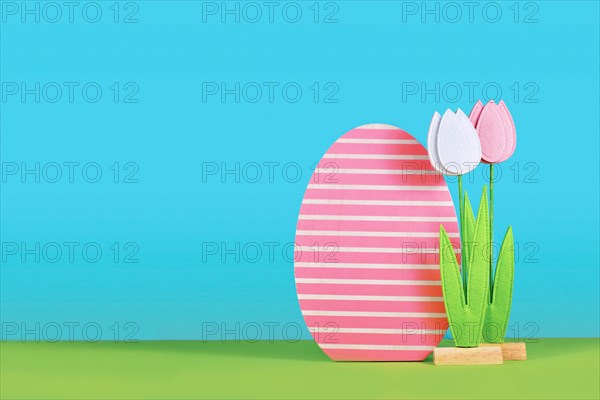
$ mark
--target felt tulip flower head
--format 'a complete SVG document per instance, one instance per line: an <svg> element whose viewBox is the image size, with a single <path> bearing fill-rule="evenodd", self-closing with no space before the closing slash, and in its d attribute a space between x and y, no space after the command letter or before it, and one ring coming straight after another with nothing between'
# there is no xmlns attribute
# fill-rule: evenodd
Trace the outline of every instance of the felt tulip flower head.
<svg viewBox="0 0 600 400"><path fill-rule="evenodd" d="M455 114L449 108L442 117L437 111L433 116L430 126L428 136L428 152L431 163L436 170L445 175L449 175L460 176L471 171L477 167L482 157L482 151L479 138L473 125L469 119L460 108Z"/></svg>
<svg viewBox="0 0 600 400"><path fill-rule="evenodd" d="M469 118L476 130L480 140L482 153L482 160L487 163L491 164L506 161L514 153L516 146L516 129L511 115L503 100L496 104L492 99L484 107L480 100L476 103L471 112Z"/></svg>

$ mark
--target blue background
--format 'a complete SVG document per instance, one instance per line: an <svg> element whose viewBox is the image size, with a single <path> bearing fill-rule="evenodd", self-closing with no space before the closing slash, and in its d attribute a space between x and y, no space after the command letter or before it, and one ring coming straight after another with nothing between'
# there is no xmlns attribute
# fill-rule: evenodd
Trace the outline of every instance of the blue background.
<svg viewBox="0 0 600 400"><path fill-rule="evenodd" d="M277 7L272 24L265 14L256 24L234 16L204 15L202 1L137 1L136 23L123 23L124 15L136 10L124 1L116 24L111 2L98 2L103 13L99 23L86 22L77 10L73 24L64 17L55 23L7 13L3 1L1 33L1 155L4 174L1 191L1 316L4 339L20 339L28 328L38 332L23 336L29 340L56 335L41 331L49 324L77 323L75 338L87 335L80 328L91 321L102 329L102 338L109 340L129 322L135 323L135 339L200 339L206 323L226 324L227 330L250 323L276 323L274 337L296 336L282 326L303 324L296 298L289 243L293 242L299 207L314 164L338 136L358 125L379 122L400 126L424 143L432 112L459 107L468 112L478 97L500 98L492 90L499 86L517 124L518 143L514 156L501 166L503 175L497 185L495 209L496 237L513 224L518 251L511 325L518 324L522 333L538 337L599 336L599 157L599 11L597 2L521 2L516 23L513 2L499 2L503 17L494 24L482 16L483 1L470 22L462 5L462 17L453 23L454 11L440 6L440 16L419 13L423 3L347 1L320 5L319 23L314 23L313 2L299 2L303 15L298 23L287 22ZM78 168L72 184L64 174L59 182L35 181L35 176L5 175L15 163L33 168L38 161L42 168L56 162L99 163L103 177L96 183L87 183ZM66 93L54 104L51 91L37 103L34 96L9 95L10 82L45 85L49 82L96 82L102 89L102 98L94 103L85 100L77 89L72 103ZM209 96L203 101L203 82L226 82L229 88L252 82L279 82L272 103L265 92L255 104L244 98ZM56 263L28 254L7 252L13 242L33 249L36 244L79 242L72 264L65 253ZM210 163L231 169L239 162L241 176L202 175ZM479 166L467 188L477 200L488 167ZM102 247L102 257L94 264L81 256L81 246L90 242ZM280 88L292 81L302 88L302 98L294 103L283 98ZM206 243L240 248L238 263L234 254L207 254ZM124 183L129 161L138 167L134 183ZM254 183L250 162L262 165L260 179ZM137 86L136 102L125 103L123 96ZM271 182L265 163L279 163ZM423 98L420 84L440 90ZM275 242L275 257L269 259L265 242ZM116 103L110 86L117 81L121 91ZM117 241L121 249L116 261L110 246ZM112 166L117 161L121 172L115 184ZM133 248L138 250L130 264L124 258ZM472 99L464 82L477 85ZM333 87L337 102L324 102ZM320 90L316 103L311 85L317 82ZM325 16L332 12L337 22L324 23ZM420 90L416 95L406 91L415 83ZM295 166L300 166L301 178L295 179ZM252 253L256 243L263 254ZM449 183L456 199L456 184ZM20 332L7 334L17 325ZM419 7L415 15L406 12Z"/></svg>

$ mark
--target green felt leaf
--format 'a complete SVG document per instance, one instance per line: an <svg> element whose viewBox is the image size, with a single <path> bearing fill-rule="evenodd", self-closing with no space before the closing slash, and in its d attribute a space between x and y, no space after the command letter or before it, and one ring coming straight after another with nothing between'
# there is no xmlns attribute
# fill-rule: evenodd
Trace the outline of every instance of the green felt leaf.
<svg viewBox="0 0 600 400"><path fill-rule="evenodd" d="M440 228L440 267L444 299L451 330L457 347L475 347L480 345L485 314L489 296L489 266L485 252L486 246L489 242L489 224L486 188L484 187L477 218L474 227L471 243L467 243L468 251L468 261L469 275L466 283L467 287L467 294L465 298L458 263L454 255L452 245L443 227Z"/></svg>
<svg viewBox="0 0 600 400"><path fill-rule="evenodd" d="M484 334L483 335L484 340L489 343L503 343L508 324L512 300L512 294L514 278L514 240L511 226L509 227L504 237L500 251L495 274L493 286L493 293L491 302L488 302L486 313Z"/></svg>
<svg viewBox="0 0 600 400"><path fill-rule="evenodd" d="M458 264L454 250L449 238L443 226L440 226L440 269L443 293L446 308L449 319L455 316L460 316L466 304L463 292L463 286Z"/></svg>
<svg viewBox="0 0 600 400"><path fill-rule="evenodd" d="M489 224L488 205L486 191L486 187L484 187L481 199L471 245L469 249L469 276L467 292L468 306L472 314L473 322L477 323L473 329L473 336L472 340L478 345L481 341L484 319L489 296L489 265L486 250L489 243Z"/></svg>

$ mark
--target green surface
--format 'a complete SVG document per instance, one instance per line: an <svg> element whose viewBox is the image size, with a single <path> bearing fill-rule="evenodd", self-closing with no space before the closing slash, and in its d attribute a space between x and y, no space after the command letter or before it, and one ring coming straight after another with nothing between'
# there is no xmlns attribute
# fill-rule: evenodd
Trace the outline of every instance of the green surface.
<svg viewBox="0 0 600 400"><path fill-rule="evenodd" d="M349 399L394 398L500 398L504 399L519 398L574 398L599 398L599 338L589 339L541 339L536 343L527 343L529 361L519 362L515 361L496 366L434 366L431 361L403 363L337 363L329 360L312 341L239 343L206 342L72 343L32 343L8 342L0 344L0 395L2 399L23 398L269 398L340 398ZM464 377L469 377L469 386L464 386Z"/></svg>

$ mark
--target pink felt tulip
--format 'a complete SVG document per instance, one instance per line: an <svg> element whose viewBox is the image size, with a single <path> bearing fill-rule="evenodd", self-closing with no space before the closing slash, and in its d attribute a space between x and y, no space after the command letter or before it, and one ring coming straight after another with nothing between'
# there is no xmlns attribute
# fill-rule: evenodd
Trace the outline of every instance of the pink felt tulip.
<svg viewBox="0 0 600 400"><path fill-rule="evenodd" d="M503 100L497 104L491 99L484 107L480 100L476 103L471 112L469 118L476 129L480 140L482 153L482 160L487 163L497 163L505 161L513 154L516 146L516 132L514 123L511 115Z"/></svg>

